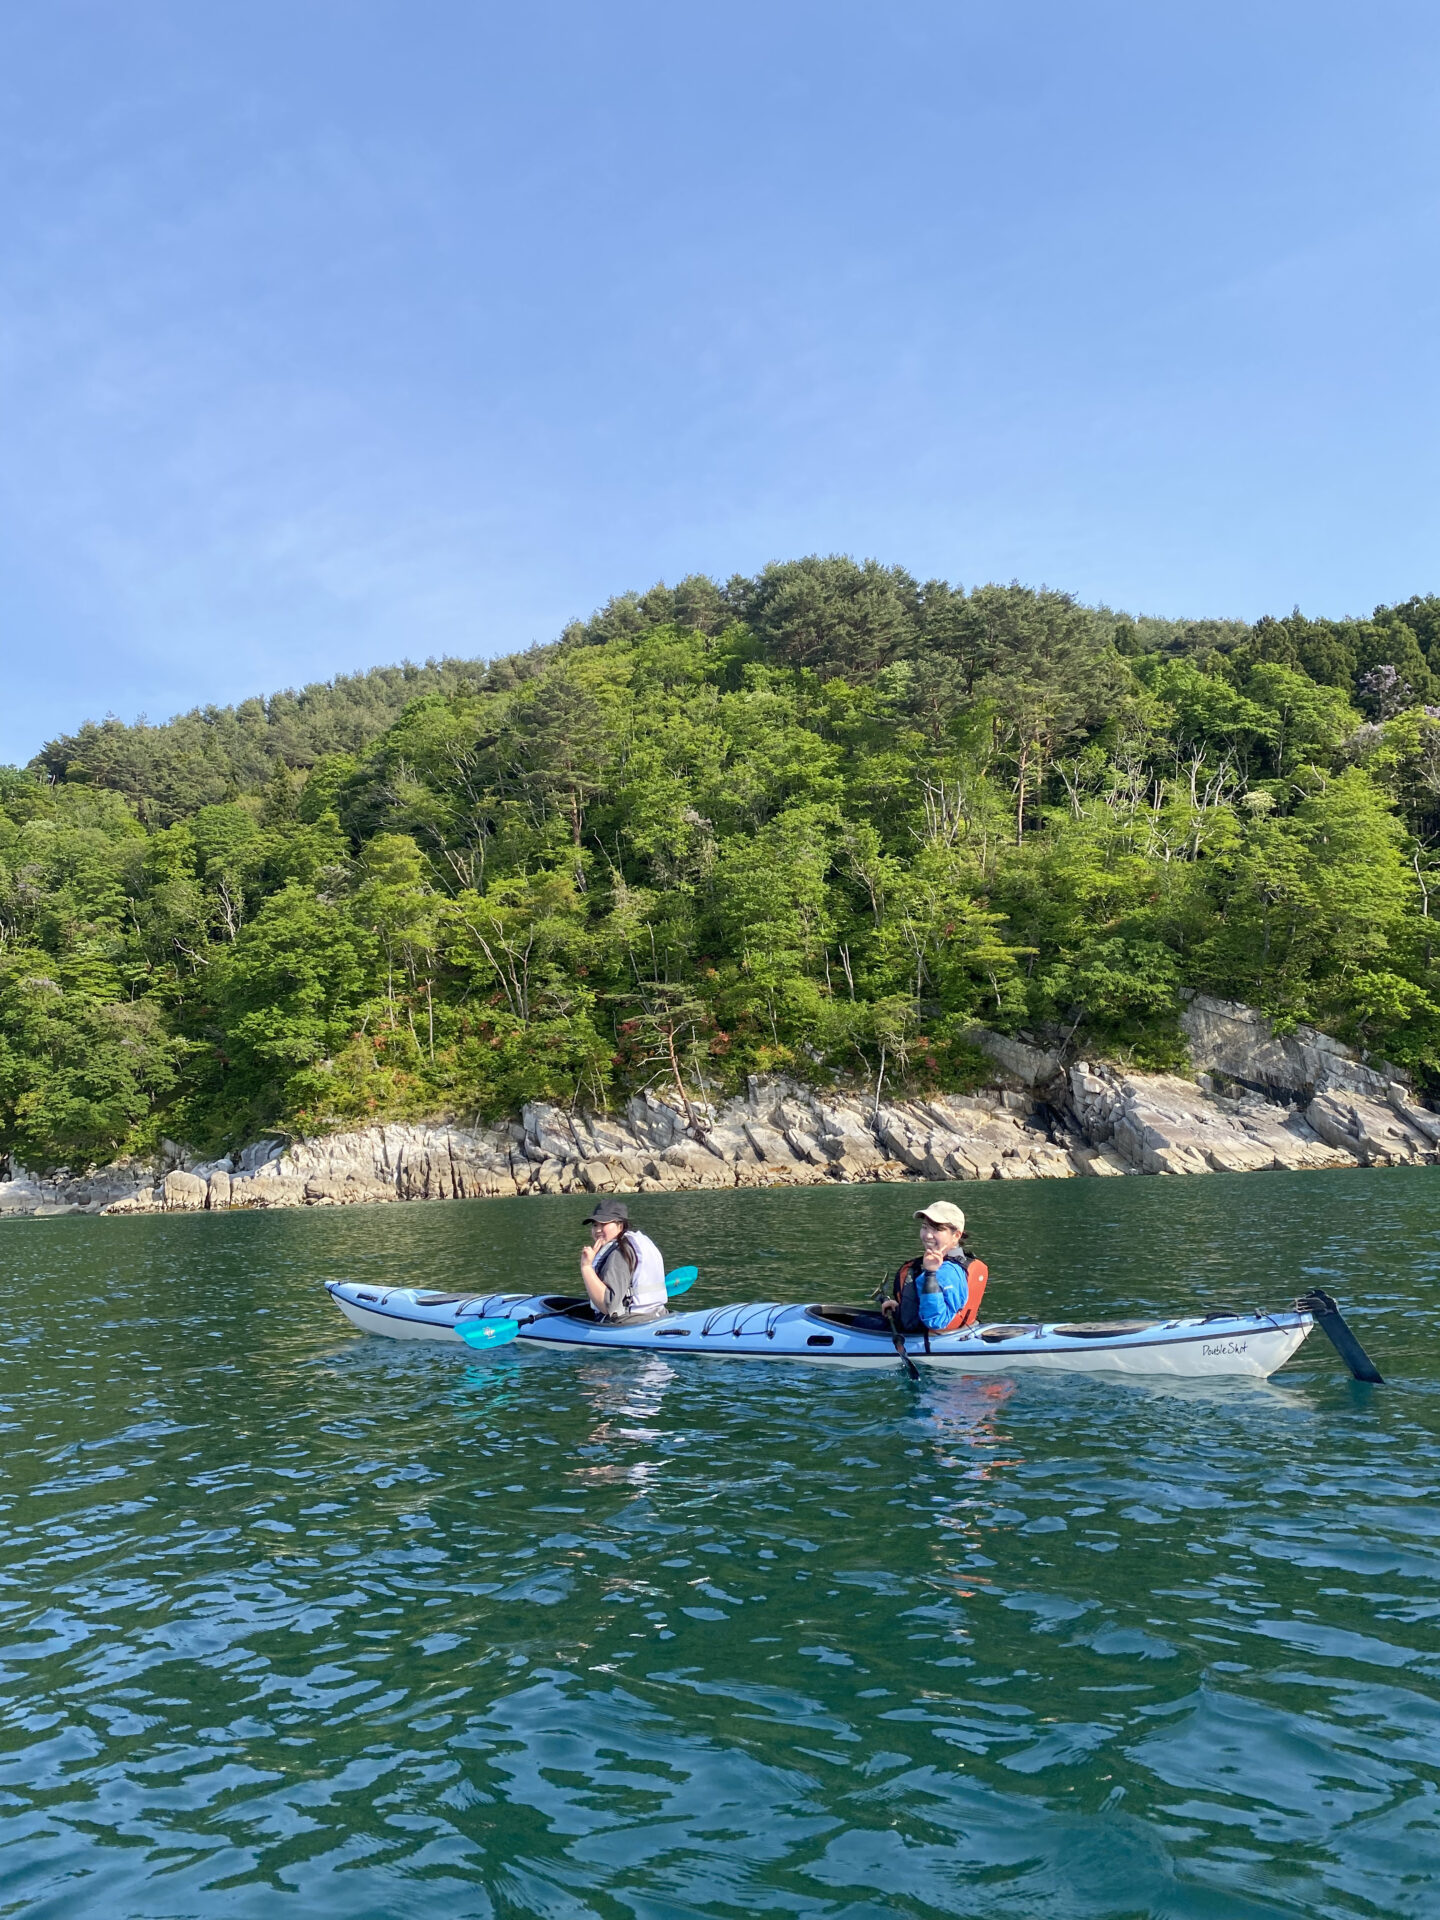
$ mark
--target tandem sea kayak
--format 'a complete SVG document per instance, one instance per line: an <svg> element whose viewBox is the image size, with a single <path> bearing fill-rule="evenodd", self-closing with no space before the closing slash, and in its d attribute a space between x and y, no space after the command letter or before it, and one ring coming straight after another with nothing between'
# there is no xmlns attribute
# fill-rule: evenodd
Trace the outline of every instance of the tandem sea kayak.
<svg viewBox="0 0 1440 1920"><path fill-rule="evenodd" d="M867 1308L758 1302L685 1312L665 1312L652 1319L618 1324L595 1319L586 1301L560 1295L458 1294L328 1281L327 1290L345 1317L364 1331L396 1338L460 1341L459 1325L469 1320L515 1320L520 1339L537 1346L634 1351L671 1357L805 1362L854 1369L894 1368L900 1355L878 1312ZM1160 1321L1024 1322L984 1325L949 1334L909 1337L904 1343L905 1355L914 1365L969 1373L1010 1371L1020 1368L1197 1378L1224 1376L1268 1377L1297 1351L1317 1321L1315 1312L1299 1306L1274 1312L1222 1313Z"/></svg>

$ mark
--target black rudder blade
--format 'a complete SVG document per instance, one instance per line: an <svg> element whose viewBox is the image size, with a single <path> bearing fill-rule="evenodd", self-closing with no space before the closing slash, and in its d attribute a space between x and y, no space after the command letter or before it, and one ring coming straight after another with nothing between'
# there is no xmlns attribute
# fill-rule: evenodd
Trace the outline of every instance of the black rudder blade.
<svg viewBox="0 0 1440 1920"><path fill-rule="evenodd" d="M1320 1289L1315 1289L1296 1300L1297 1309L1309 1313L1344 1361L1355 1380L1383 1385L1383 1377L1368 1356L1341 1313L1333 1297Z"/></svg>

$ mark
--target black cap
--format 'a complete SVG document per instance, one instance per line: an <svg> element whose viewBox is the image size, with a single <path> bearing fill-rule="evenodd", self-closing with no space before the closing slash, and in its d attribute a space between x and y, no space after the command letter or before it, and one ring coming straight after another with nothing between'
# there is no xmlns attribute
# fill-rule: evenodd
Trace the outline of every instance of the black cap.
<svg viewBox="0 0 1440 1920"><path fill-rule="evenodd" d="M605 1224L617 1222L628 1226L629 1221L628 1207L623 1201L612 1199L601 1199L586 1218L584 1224Z"/></svg>

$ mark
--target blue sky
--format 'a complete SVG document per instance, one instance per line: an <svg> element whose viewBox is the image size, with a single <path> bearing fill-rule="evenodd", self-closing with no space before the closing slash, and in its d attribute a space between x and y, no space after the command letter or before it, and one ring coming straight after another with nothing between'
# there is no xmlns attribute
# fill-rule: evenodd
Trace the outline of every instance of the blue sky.
<svg viewBox="0 0 1440 1920"><path fill-rule="evenodd" d="M86 716L170 713L407 656L494 653L543 638L617 591L698 570L723 576L808 551L851 551L964 582L1019 577L1141 612L1253 616L1267 610L1341 614L1440 587L1439 10L1433 4L932 4L729 0L725 6L445 0L46 0L0 19L0 759L21 759Z"/></svg>

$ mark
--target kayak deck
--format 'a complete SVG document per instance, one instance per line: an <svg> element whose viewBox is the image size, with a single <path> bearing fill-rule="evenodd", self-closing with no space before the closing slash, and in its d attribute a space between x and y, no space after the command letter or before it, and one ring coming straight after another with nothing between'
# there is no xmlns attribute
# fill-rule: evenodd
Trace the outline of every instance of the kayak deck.
<svg viewBox="0 0 1440 1920"><path fill-rule="evenodd" d="M460 1339L456 1324L467 1319L502 1318L520 1322L520 1339L537 1346L634 1351L675 1357L796 1361L855 1369L895 1368L897 1348L876 1313L865 1308L761 1302L666 1314L639 1323L597 1321L584 1301L556 1295L458 1295L330 1282L327 1289L346 1318L363 1330L401 1338ZM904 1351L917 1366L968 1373L1014 1371L1017 1367L1175 1377L1268 1376L1292 1356L1312 1330L1312 1314L1288 1309L1178 1318L1162 1321L996 1323L941 1335L907 1337Z"/></svg>

